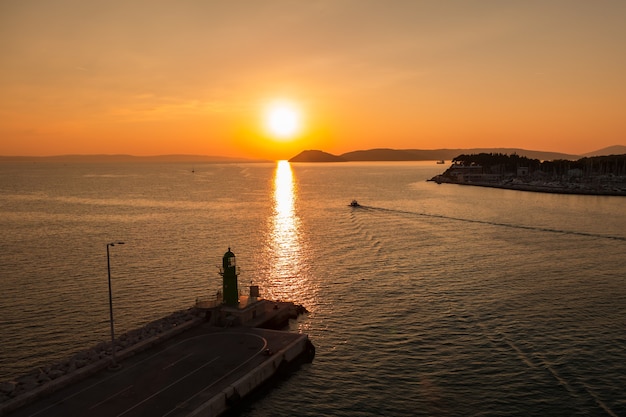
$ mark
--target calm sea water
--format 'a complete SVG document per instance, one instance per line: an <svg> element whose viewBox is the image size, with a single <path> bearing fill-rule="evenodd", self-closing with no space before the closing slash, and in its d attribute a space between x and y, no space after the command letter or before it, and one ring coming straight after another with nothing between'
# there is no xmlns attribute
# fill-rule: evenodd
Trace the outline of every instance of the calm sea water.
<svg viewBox="0 0 626 417"><path fill-rule="evenodd" d="M197 297L215 293L221 283L217 268L228 246L237 255L242 285L259 284L265 298L288 299L306 306L310 313L291 325L293 331L307 332L318 349L314 363L306 365L244 412L247 416L305 415L312 416L413 416L426 415L491 416L561 415L566 416L626 416L626 215L624 198L542 194L425 182L443 169L433 163L265 164L213 164L190 166L183 164L18 164L0 165L0 379L6 379L109 339L106 242L125 241L111 248L111 266L117 334L192 305ZM354 209L346 206L355 197L364 207Z"/></svg>

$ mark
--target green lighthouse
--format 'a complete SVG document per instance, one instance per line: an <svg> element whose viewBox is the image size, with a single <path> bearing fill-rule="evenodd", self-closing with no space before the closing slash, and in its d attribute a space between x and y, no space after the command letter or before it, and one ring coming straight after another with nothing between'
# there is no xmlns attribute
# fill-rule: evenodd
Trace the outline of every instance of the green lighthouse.
<svg viewBox="0 0 626 417"><path fill-rule="evenodd" d="M229 247L227 252L223 255L223 268L221 272L223 279L223 300L226 305L234 306L238 306L239 302L238 289L236 265L234 252L233 254Z"/></svg>

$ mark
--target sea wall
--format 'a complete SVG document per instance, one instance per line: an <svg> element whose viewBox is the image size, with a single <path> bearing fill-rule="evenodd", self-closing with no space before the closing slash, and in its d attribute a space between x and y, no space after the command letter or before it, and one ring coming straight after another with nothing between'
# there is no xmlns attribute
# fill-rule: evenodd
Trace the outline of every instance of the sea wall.
<svg viewBox="0 0 626 417"><path fill-rule="evenodd" d="M590 195L615 196L626 196L626 177L620 182L616 182L609 184L601 184L572 182L538 181L504 180L500 181L458 181L452 178L441 175L438 175L429 180L440 184L444 183L505 189L523 191L559 194Z"/></svg>
<svg viewBox="0 0 626 417"><path fill-rule="evenodd" d="M278 352L274 352L268 355L268 359L235 382L201 406L188 415L191 417L213 417L221 414L236 406L250 394L255 390L265 384L272 378L294 365L298 365L303 362L311 362L315 354L315 348L306 335L302 335L282 350Z"/></svg>

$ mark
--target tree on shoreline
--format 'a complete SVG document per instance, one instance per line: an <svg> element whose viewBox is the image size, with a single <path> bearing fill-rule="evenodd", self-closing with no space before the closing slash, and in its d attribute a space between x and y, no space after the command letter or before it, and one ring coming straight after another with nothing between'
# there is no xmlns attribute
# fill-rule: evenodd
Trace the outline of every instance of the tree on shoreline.
<svg viewBox="0 0 626 417"><path fill-rule="evenodd" d="M542 161L515 154L510 155L499 153L481 153L477 154L462 154L452 159L453 165L470 166L481 166L484 174L517 175L522 167L524 172L530 175L536 172L549 176L558 177L568 176L575 172L582 177L609 176L626 176L626 154L605 156L585 157L575 161L565 160Z"/></svg>

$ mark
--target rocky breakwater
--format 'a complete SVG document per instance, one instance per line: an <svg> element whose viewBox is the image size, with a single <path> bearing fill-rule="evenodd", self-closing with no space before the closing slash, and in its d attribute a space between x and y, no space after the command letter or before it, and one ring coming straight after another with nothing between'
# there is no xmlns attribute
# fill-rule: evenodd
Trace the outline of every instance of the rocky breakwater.
<svg viewBox="0 0 626 417"><path fill-rule="evenodd" d="M48 394L104 369L111 364L113 346L110 341L101 343L89 349L77 353L72 356L61 361L47 366L37 368L12 380L0 382L0 416L33 400ZM165 317L147 324L141 328L130 331L120 336L115 342L116 356L119 360L123 359L150 347L203 322L205 318L194 308L175 312Z"/></svg>

